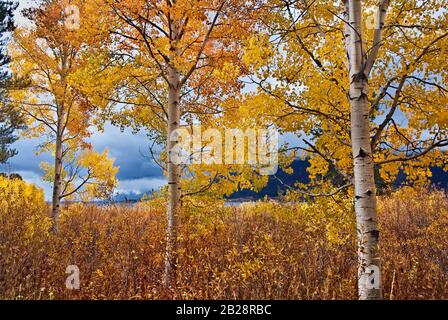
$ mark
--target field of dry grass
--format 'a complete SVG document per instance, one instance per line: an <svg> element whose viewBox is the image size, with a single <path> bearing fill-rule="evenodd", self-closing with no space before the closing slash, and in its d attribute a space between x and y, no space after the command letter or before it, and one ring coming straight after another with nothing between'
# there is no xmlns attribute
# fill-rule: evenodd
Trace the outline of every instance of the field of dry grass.
<svg viewBox="0 0 448 320"><path fill-rule="evenodd" d="M48 230L51 224L48 210L37 190L31 190L23 185L13 188L0 184L0 298L5 299L228 299L356 299L356 251L354 220L350 199L342 196L294 205L281 205L267 202L237 207L184 208L181 224L177 286L167 291L162 286L165 217L163 200L157 199L131 207L113 206L106 207L74 205L64 210L59 231L56 235ZM381 222L381 248L384 269L383 282L385 299L448 299L448 197L442 192L418 192L403 190L392 195L380 197L379 207ZM67 265L77 265L80 270L80 290L67 290L65 286Z"/></svg>

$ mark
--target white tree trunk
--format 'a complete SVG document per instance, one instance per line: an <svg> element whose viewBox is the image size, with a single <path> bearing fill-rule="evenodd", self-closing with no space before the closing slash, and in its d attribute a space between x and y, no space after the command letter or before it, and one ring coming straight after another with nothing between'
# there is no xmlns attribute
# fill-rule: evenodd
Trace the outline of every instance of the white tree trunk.
<svg viewBox="0 0 448 320"><path fill-rule="evenodd" d="M58 225L60 212L60 207L62 195L62 181L63 159L63 139L65 128L66 123L64 107L64 101L56 101L57 106L57 119L55 149L55 155L54 178L53 186L52 207L53 231L56 231L58 229ZM64 86L64 93L67 89L66 79L67 61L67 56L64 52L61 57L61 82ZM65 93L64 98L65 100Z"/></svg>
<svg viewBox="0 0 448 320"><path fill-rule="evenodd" d="M355 207L357 226L358 248L358 294L360 300L373 299L382 299L381 280L380 272L381 268L378 242L379 238L376 199L376 190L374 174L374 165L371 147L368 90L368 80L364 70L365 58L362 41L362 9L361 0L347 0L345 6L350 25L345 29L348 35L347 44L350 72L350 86L349 95L351 111L351 135L354 169Z"/></svg>
<svg viewBox="0 0 448 320"><path fill-rule="evenodd" d="M177 257L177 226L181 187L180 186L180 166L172 161L173 157L172 148L179 142L173 133L179 128L180 118L180 111L179 107L180 97L180 75L178 70L174 67L170 65L168 72L169 87L168 106L168 121L167 144L168 161L167 165L168 175L168 193L167 216L167 229L165 259L165 267L164 284L167 288L171 284L175 277Z"/></svg>
<svg viewBox="0 0 448 320"><path fill-rule="evenodd" d="M62 187L62 136L61 132L62 124L62 119L58 119L58 122L56 138L55 156L54 175L53 188L52 207L53 230L57 230L60 211L60 207Z"/></svg>

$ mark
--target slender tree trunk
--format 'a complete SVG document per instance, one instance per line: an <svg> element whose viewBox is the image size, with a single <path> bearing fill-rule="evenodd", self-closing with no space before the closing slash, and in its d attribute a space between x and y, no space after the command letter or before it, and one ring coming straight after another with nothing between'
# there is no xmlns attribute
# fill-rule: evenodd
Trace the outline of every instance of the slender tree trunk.
<svg viewBox="0 0 448 320"><path fill-rule="evenodd" d="M374 175L374 166L370 142L369 127L369 105L367 98L364 94L368 88L366 80L352 81L350 86L351 104L351 131L354 166L355 207L358 237L358 287L359 299L381 299L380 257L378 247L379 235L377 215L376 196L376 191Z"/></svg>
<svg viewBox="0 0 448 320"><path fill-rule="evenodd" d="M58 103L57 114L56 141L55 154L54 177L53 187L52 206L53 231L57 231L59 219L62 194L62 183L63 143L63 139L65 127L65 118L64 103L65 102L61 101ZM66 84L66 78L65 74L67 66L67 57L64 53L61 57L61 81L64 85L64 96L65 98Z"/></svg>
<svg viewBox="0 0 448 320"><path fill-rule="evenodd" d="M178 143L178 139L174 133L179 128L180 118L179 99L180 101L180 75L178 70L174 67L170 65L168 72L169 87L168 106L168 122L167 143L168 165L167 163L168 175L168 193L167 216L167 233L165 259L165 266L164 285L168 288L175 278L177 255L177 226L181 187L180 186L180 166L173 162L172 148Z"/></svg>
<svg viewBox="0 0 448 320"><path fill-rule="evenodd" d="M350 33L348 44L348 51L350 71L350 88L349 95L351 111L351 134L354 169L355 207L357 226L358 248L358 294L360 300L382 299L381 280L381 267L378 243L379 239L376 198L376 191L374 175L374 166L371 146L368 91L368 80L364 68L365 57L362 46L362 9L361 0L348 0L346 4L350 25L345 31Z"/></svg>
<svg viewBox="0 0 448 320"><path fill-rule="evenodd" d="M62 187L62 134L60 133L62 125L62 119L58 119L58 124L56 142L55 158L54 173L53 191L52 204L52 212L53 226L53 230L57 230L60 211L60 207Z"/></svg>

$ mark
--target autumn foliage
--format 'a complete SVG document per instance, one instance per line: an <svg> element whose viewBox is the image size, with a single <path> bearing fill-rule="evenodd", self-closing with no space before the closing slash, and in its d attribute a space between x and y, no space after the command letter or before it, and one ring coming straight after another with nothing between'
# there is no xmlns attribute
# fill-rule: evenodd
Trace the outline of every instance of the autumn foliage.
<svg viewBox="0 0 448 320"><path fill-rule="evenodd" d="M216 206L214 210L199 208L183 208L181 229L179 236L179 265L177 283L171 290L164 289L162 283L165 235L164 201L158 197L130 208L121 205L99 206L73 205L62 210L59 234L49 232L51 224L49 209L44 203L41 191L23 182L0 178L0 275L0 299L167 299L176 298L201 299L357 299L356 270L357 266L355 224L349 197L322 198L314 202L285 205L271 202L262 202L235 207ZM382 235L383 277L385 299L448 299L448 199L443 192L418 192L409 188L380 198L379 209ZM81 290L65 289L66 267L74 264L80 268Z"/></svg>
<svg viewBox="0 0 448 320"><path fill-rule="evenodd" d="M0 177L0 298L21 299L181 299L375 299L447 298L448 199L443 192L420 191L430 183L431 167L447 171L448 119L447 89L448 0L367 0L321 1L245 0L43 0L22 12L30 23L13 31L8 49L14 81L7 85L8 107L19 114L27 126L20 137L41 139L36 152L52 154L52 163L42 163L43 181L52 183L52 213L41 190L22 181ZM178 161L181 128L188 134L200 127L234 133L244 159L245 141L243 130L269 128L287 139L282 145L269 152L283 172L292 173L293 162L300 157L307 162L307 182L293 181L288 185L273 175L287 192L280 204L273 200L232 207L224 206L225 197L245 188L257 192L271 181L261 170L266 166L247 141L247 163L238 164L234 161L208 161L210 153L235 145L207 139L204 146L189 140L191 161ZM131 207L115 204L104 206L87 202L102 200L112 202L119 172L107 150L98 151L93 140L108 124L147 134L150 156L166 175L167 183L160 193ZM80 267L81 289L73 291L65 289L66 267L73 265ZM404 188L390 193L384 190L395 185L398 176ZM258 144L277 139L257 137ZM288 134L296 140L289 145Z"/></svg>

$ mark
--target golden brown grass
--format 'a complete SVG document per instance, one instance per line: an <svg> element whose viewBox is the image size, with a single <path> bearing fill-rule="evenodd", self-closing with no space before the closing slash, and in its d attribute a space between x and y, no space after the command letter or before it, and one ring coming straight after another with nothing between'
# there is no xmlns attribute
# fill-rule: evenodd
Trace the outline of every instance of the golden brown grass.
<svg viewBox="0 0 448 320"><path fill-rule="evenodd" d="M23 187L13 189L0 185L0 299L170 299L174 298L199 299L356 299L356 252L353 217L350 200L346 198L321 199L313 203L286 205L267 203L237 207L217 207L212 209L184 208L180 238L179 261L177 285L170 290L164 290L161 284L163 268L164 232L165 217L162 203L159 199L130 208L119 206L106 207L74 205L63 211L59 233L49 233L50 222L46 206ZM407 190L380 198L379 206L381 217L381 241L384 271L384 298L405 299L448 299L448 198L441 192L411 192ZM80 267L81 290L65 289L66 269L67 265L76 265Z"/></svg>

